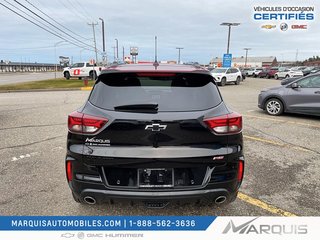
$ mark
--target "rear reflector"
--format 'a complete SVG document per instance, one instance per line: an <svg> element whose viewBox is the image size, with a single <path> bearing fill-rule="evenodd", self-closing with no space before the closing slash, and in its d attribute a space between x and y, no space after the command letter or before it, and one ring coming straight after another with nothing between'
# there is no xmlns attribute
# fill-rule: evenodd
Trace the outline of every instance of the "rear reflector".
<svg viewBox="0 0 320 240"><path fill-rule="evenodd" d="M67 161L66 164L66 171L67 179L69 182L72 181L73 176L72 169L72 161Z"/></svg>
<svg viewBox="0 0 320 240"><path fill-rule="evenodd" d="M68 127L70 132L79 133L86 133L91 134L96 132L104 126L108 121L108 119L100 117L93 116L77 112L72 112L68 117Z"/></svg>
<svg viewBox="0 0 320 240"><path fill-rule="evenodd" d="M203 120L206 125L217 134L226 134L239 133L242 129L242 116L239 114L235 112L232 113L212 118L205 119Z"/></svg>
<svg viewBox="0 0 320 240"><path fill-rule="evenodd" d="M239 183L242 182L244 171L244 161L240 160L239 161L238 168L237 179Z"/></svg>

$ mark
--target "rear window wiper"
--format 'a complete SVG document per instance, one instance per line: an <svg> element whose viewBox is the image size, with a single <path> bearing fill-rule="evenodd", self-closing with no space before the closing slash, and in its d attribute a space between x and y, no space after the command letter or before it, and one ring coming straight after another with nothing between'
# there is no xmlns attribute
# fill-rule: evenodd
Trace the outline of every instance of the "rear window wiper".
<svg viewBox="0 0 320 240"><path fill-rule="evenodd" d="M114 109L115 111L128 112L148 113L157 113L158 111L158 104L134 104L130 105L123 105L114 107Z"/></svg>

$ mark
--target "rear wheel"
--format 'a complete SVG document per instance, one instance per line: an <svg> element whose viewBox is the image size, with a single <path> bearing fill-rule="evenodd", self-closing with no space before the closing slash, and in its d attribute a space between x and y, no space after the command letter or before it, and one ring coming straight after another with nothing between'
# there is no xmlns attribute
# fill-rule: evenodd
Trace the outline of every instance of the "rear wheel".
<svg viewBox="0 0 320 240"><path fill-rule="evenodd" d="M64 76L68 81L70 78L70 73L69 72L65 72L64 75Z"/></svg>
<svg viewBox="0 0 320 240"><path fill-rule="evenodd" d="M221 85L219 86L225 86L226 84L226 78L225 77L221 79L221 84L220 82Z"/></svg>
<svg viewBox="0 0 320 240"><path fill-rule="evenodd" d="M289 78L291 76L287 75L286 74L285 78Z"/></svg>
<svg viewBox="0 0 320 240"><path fill-rule="evenodd" d="M235 82L235 85L239 85L240 83L240 77L238 76Z"/></svg>
<svg viewBox="0 0 320 240"><path fill-rule="evenodd" d="M96 71L91 71L89 74L90 78L93 80L95 80L97 77Z"/></svg>
<svg viewBox="0 0 320 240"><path fill-rule="evenodd" d="M277 116L282 114L284 109L283 107L283 103L278 99L276 98L272 98L268 100L265 105L265 110L266 110L268 114L272 115Z"/></svg>
<svg viewBox="0 0 320 240"><path fill-rule="evenodd" d="M275 73L274 77L276 80L279 79L278 75L276 74Z"/></svg>

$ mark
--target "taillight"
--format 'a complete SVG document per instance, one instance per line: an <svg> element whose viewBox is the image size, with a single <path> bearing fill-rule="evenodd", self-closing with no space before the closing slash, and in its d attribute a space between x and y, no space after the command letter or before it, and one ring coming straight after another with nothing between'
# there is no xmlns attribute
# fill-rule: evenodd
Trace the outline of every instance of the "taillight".
<svg viewBox="0 0 320 240"><path fill-rule="evenodd" d="M72 169L72 161L67 161L66 164L66 171L67 179L69 182L72 181L73 176Z"/></svg>
<svg viewBox="0 0 320 240"><path fill-rule="evenodd" d="M69 131L76 133L86 133L91 134L96 132L104 126L108 121L108 119L100 117L93 116L77 112L72 112L68 117L68 125Z"/></svg>
<svg viewBox="0 0 320 240"><path fill-rule="evenodd" d="M239 161L238 168L237 179L239 183L241 183L243 178L244 170L244 161L240 160Z"/></svg>
<svg viewBox="0 0 320 240"><path fill-rule="evenodd" d="M218 134L226 134L239 133L242 129L242 117L239 113L234 112L233 113L220 116L206 119L203 120L211 130Z"/></svg>

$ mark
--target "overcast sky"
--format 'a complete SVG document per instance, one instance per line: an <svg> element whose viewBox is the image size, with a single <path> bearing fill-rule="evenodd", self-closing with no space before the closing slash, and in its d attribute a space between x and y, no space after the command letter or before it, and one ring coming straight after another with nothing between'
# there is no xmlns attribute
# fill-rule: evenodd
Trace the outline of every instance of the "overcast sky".
<svg viewBox="0 0 320 240"><path fill-rule="evenodd" d="M92 27L86 23L90 22L99 23L96 27L97 48L102 51L101 17L105 20L106 46L109 60L113 60L114 54L115 38L119 39L119 56L122 56L122 47L125 47L125 55L128 55L130 46L139 46L139 53L138 60L154 60L154 36L158 36L158 60L177 60L179 54L175 47L184 47L181 51L181 60L185 62L190 61L197 61L201 63L208 63L212 57L220 57L226 52L227 44L227 28L219 25L223 22L240 22L240 26L232 28L231 36L230 51L234 56L245 56L243 48L248 47L253 49L249 51L249 56L276 56L279 61L286 60L295 60L298 48L298 60L303 60L314 55L320 55L319 39L320 35L320 26L318 17L319 0L293 0L289 1L271 0L140 0L16 0L64 31L89 45L93 45L93 38ZM73 57L73 62L94 58L94 52L85 50L72 45L36 26L0 5L1 32L0 37L0 60L40 62L53 63L55 59L54 45L56 44L56 56L64 56ZM253 6L315 6L315 20L306 22L302 21L257 21L253 20ZM0 0L0 2L36 22L31 16L41 22L44 22L12 0ZM289 28L286 32L281 31L278 27L283 22L290 24L307 24L308 30L293 30ZM277 28L268 30L260 28L265 24L276 24ZM61 24L59 25L33 7L30 3ZM70 38L65 34L55 29L63 38ZM43 26L48 30L53 26ZM25 13L19 11L15 7L22 9ZM69 29L71 31L65 30L61 25Z"/></svg>

